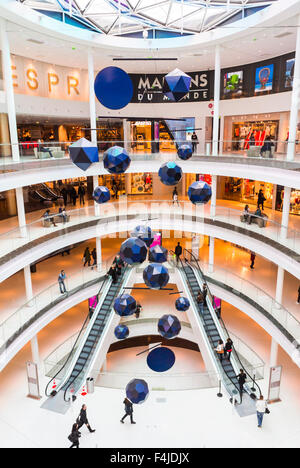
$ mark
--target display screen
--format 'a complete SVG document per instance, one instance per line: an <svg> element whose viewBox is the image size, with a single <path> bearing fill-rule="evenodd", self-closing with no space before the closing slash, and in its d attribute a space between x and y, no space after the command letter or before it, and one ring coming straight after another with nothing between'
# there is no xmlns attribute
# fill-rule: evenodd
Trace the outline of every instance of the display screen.
<svg viewBox="0 0 300 468"><path fill-rule="evenodd" d="M263 92L272 91L273 86L274 66L273 64L265 66L256 69L255 86L255 94Z"/></svg>
<svg viewBox="0 0 300 468"><path fill-rule="evenodd" d="M285 78L285 88L291 88L293 87L294 73L295 60L294 58L286 61Z"/></svg>
<svg viewBox="0 0 300 468"><path fill-rule="evenodd" d="M243 93L243 71L235 71L237 72L233 72L225 73L224 78L224 96L228 97L229 98L241 97Z"/></svg>

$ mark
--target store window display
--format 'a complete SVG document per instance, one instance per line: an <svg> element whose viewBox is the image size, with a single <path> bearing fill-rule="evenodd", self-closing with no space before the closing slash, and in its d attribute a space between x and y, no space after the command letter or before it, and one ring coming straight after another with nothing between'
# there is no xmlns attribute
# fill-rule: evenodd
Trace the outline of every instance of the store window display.
<svg viewBox="0 0 300 468"><path fill-rule="evenodd" d="M278 136L279 121L263 121L257 122L253 121L249 122L234 122L232 129L232 151L249 150L251 146L257 147L257 156L261 155L260 154L260 149L264 144L267 137L270 137L275 144L274 148L276 151L276 144Z"/></svg>
<svg viewBox="0 0 300 468"><path fill-rule="evenodd" d="M224 199L240 202L247 204L256 205L259 191L262 190L263 195L265 199L264 206L272 209L273 205L273 184L247 179L236 178L232 177L225 177L224 189L223 196Z"/></svg>
<svg viewBox="0 0 300 468"><path fill-rule="evenodd" d="M134 173L136 174L131 174L131 194L134 195L143 194L152 195L153 193L153 183L152 174L148 173Z"/></svg>
<svg viewBox="0 0 300 468"><path fill-rule="evenodd" d="M290 213L296 215L300 215L300 190L292 189L291 194L290 201L291 199L290 208ZM277 185L276 200L276 210L282 211L283 207L284 195L284 188L285 187Z"/></svg>
<svg viewBox="0 0 300 468"><path fill-rule="evenodd" d="M132 151L144 153L145 152L151 152L151 144L152 136L151 121L136 121L131 123L131 147Z"/></svg>

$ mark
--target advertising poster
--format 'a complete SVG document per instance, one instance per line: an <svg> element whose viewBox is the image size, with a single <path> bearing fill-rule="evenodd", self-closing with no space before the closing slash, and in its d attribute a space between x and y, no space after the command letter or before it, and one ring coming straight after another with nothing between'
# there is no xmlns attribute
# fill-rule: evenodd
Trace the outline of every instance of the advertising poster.
<svg viewBox="0 0 300 468"><path fill-rule="evenodd" d="M285 88L292 88L293 86L294 73L295 59L291 59L286 61L285 78Z"/></svg>
<svg viewBox="0 0 300 468"><path fill-rule="evenodd" d="M225 73L224 78L224 96L228 98L234 98L241 97L243 93L243 71L235 71L237 72L233 72Z"/></svg>
<svg viewBox="0 0 300 468"><path fill-rule="evenodd" d="M273 86L274 66L272 63L271 65L260 67L256 69L255 86L255 94L257 94L261 92L272 91Z"/></svg>

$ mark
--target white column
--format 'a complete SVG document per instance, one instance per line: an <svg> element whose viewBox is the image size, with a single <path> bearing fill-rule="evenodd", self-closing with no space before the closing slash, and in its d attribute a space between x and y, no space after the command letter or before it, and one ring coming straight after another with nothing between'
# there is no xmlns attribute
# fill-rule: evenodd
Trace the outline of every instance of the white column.
<svg viewBox="0 0 300 468"><path fill-rule="evenodd" d="M282 216L281 229L281 233L280 235L281 239L286 239L287 237L288 228L289 222L290 204L291 188L289 187L284 187L284 194L283 207Z"/></svg>
<svg viewBox="0 0 300 468"><path fill-rule="evenodd" d="M276 294L276 307L280 309L280 305L282 304L283 288L284 280L284 273L285 273L284 269L279 266L278 269L277 275Z"/></svg>
<svg viewBox="0 0 300 468"><path fill-rule="evenodd" d="M38 369L40 366L40 359L38 342L37 335L36 335L32 338L31 343L32 361L36 364L37 364Z"/></svg>
<svg viewBox="0 0 300 468"><path fill-rule="evenodd" d="M94 208L95 216L98 217L99 217L101 213L100 210L100 205L94 201ZM98 175L94 175L96 176L93 176L93 190L95 190L98 186Z"/></svg>
<svg viewBox="0 0 300 468"><path fill-rule="evenodd" d="M128 123L127 119L123 119L123 129L124 143L124 147L126 151L130 151L130 136L129 121Z"/></svg>
<svg viewBox="0 0 300 468"><path fill-rule="evenodd" d="M221 116L220 123L220 140L219 151L219 155L222 156L223 154L224 139L225 121L225 117L223 116Z"/></svg>
<svg viewBox="0 0 300 468"><path fill-rule="evenodd" d="M24 202L23 191L23 187L19 187L15 189L17 206L18 220L19 225L20 229L20 233L21 237L26 237L27 235L26 221L25 212Z"/></svg>
<svg viewBox="0 0 300 468"><path fill-rule="evenodd" d="M17 128L16 116L14 94L11 64L10 49L8 37L6 28L8 28L5 19L0 19L0 34L1 38L2 58L2 64L5 90L7 111L8 112L9 126L10 136L12 148L12 159L15 161L19 161L20 159Z"/></svg>
<svg viewBox="0 0 300 468"><path fill-rule="evenodd" d="M209 253L209 273L213 273L214 269L214 254L215 238L211 237L210 236Z"/></svg>
<svg viewBox="0 0 300 468"><path fill-rule="evenodd" d="M215 51L215 71L214 94L214 106L213 129L213 140L212 155L217 157L218 153L218 149L219 127L220 105L220 94L221 74L220 51L220 47L221 46L217 45Z"/></svg>
<svg viewBox="0 0 300 468"><path fill-rule="evenodd" d="M27 305L29 308L32 304L33 293L32 284L31 273L30 269L30 265L28 265L24 267L24 273L25 287L26 293Z"/></svg>
<svg viewBox="0 0 300 468"><path fill-rule="evenodd" d="M100 237L96 237L96 243L97 261L97 270L99 273L102 269L102 250L101 239Z"/></svg>
<svg viewBox="0 0 300 468"><path fill-rule="evenodd" d="M278 345L276 341L272 338L270 354L270 359L269 366L270 368L275 366L277 365L278 351Z"/></svg>
<svg viewBox="0 0 300 468"><path fill-rule="evenodd" d="M294 75L292 96L291 103L290 119L289 130L289 138L287 152L287 160L293 160L295 153L295 146L297 131L298 115L300 92L300 14L298 17L297 24L298 28L297 29L296 50L295 61Z"/></svg>
<svg viewBox="0 0 300 468"><path fill-rule="evenodd" d="M211 203L210 212L211 218L214 218L216 214L216 209L217 191L217 177L218 176L214 175L212 177L212 183L211 187L212 191Z"/></svg>
<svg viewBox="0 0 300 468"><path fill-rule="evenodd" d="M90 117L90 126L92 129L96 129L97 128L96 117L96 105L94 87L95 76L94 69L94 64L93 53L91 49L89 49L88 52L88 68L89 90L89 95ZM96 130L92 130L91 133L91 141L96 144L97 142L97 132Z"/></svg>

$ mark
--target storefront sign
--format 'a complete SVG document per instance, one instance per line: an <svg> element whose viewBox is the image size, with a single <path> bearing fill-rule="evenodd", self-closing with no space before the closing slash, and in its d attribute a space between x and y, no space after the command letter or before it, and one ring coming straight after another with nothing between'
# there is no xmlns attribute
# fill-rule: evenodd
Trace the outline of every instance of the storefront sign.
<svg viewBox="0 0 300 468"><path fill-rule="evenodd" d="M280 396L280 389L282 370L282 366L273 366L275 367L271 367L270 372L269 386L268 401L271 402L275 402L280 401L279 394Z"/></svg>
<svg viewBox="0 0 300 468"><path fill-rule="evenodd" d="M136 103L142 102L143 103L156 103L171 102L163 93L163 82L165 74L130 74L134 88L134 94L131 102ZM210 90L211 72L207 71L208 72L196 72L188 73L188 75L192 77L191 88L187 96L179 102L204 101L210 101Z"/></svg>

